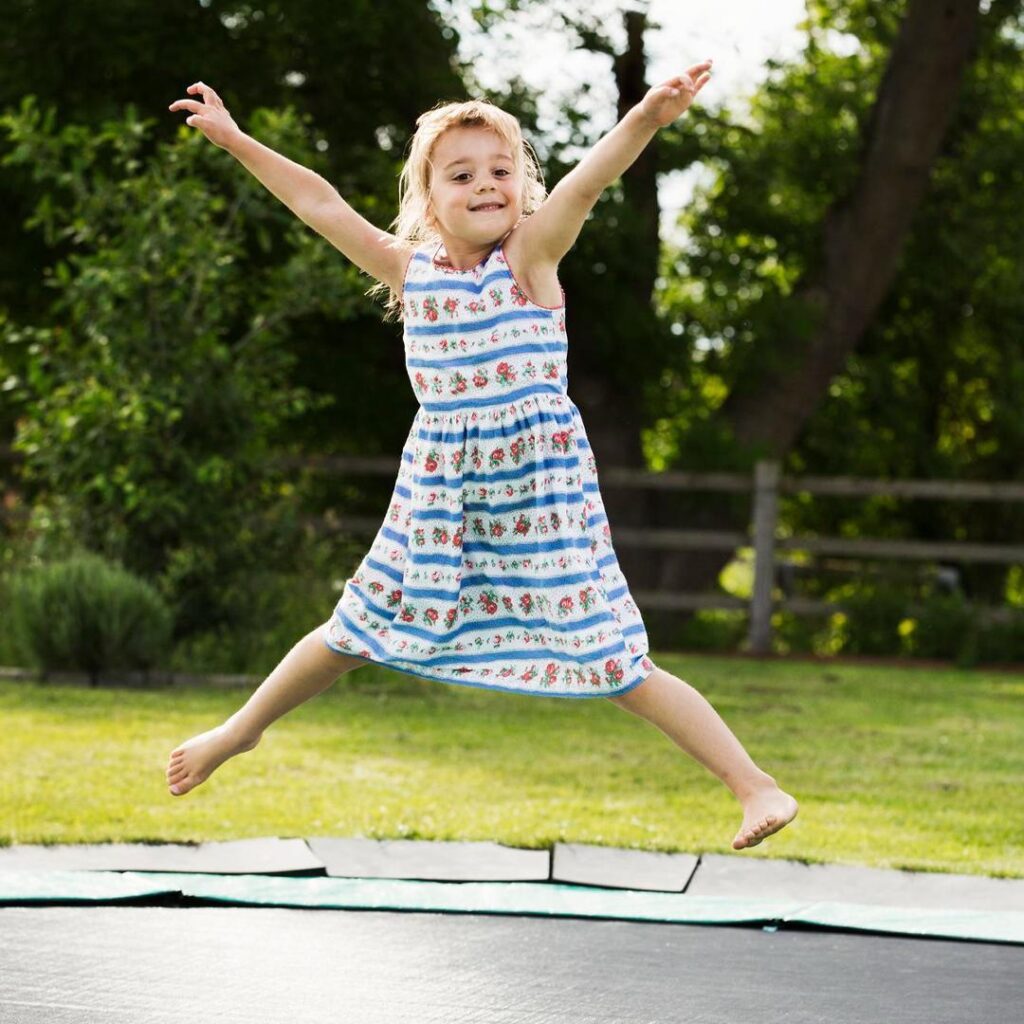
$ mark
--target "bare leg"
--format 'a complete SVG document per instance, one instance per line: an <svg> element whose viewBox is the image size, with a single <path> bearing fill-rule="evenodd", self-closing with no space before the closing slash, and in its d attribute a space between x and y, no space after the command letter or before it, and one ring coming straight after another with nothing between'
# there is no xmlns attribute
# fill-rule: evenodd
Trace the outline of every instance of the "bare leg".
<svg viewBox="0 0 1024 1024"><path fill-rule="evenodd" d="M709 702L693 687L662 669L656 669L643 683L621 696L608 698L615 704L650 722L715 775L730 789L744 807L743 822L731 845L736 849L754 846L789 823L797 815L797 801L779 788L774 778L759 768Z"/></svg>
<svg viewBox="0 0 1024 1024"><path fill-rule="evenodd" d="M219 726L191 738L172 751L166 773L169 790L174 795L183 795L207 779L212 772L229 757L254 748L269 725L286 713L327 688L343 673L366 664L364 660L338 653L327 647L324 641L323 626L319 626L295 644L244 705Z"/></svg>

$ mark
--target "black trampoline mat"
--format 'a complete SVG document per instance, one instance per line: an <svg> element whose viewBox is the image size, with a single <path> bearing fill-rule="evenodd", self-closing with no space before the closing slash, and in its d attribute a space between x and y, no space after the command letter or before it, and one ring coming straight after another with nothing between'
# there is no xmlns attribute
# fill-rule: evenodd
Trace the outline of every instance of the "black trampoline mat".
<svg viewBox="0 0 1024 1024"><path fill-rule="evenodd" d="M553 917L269 908L88 906L0 907L0 1020L6 1024L151 1024L225 1022L252 1024L572 1024L742 1024L749 1021L795 1024L983 1024L1019 1020L1024 999L1024 949L1013 945L814 930L648 923Z"/></svg>

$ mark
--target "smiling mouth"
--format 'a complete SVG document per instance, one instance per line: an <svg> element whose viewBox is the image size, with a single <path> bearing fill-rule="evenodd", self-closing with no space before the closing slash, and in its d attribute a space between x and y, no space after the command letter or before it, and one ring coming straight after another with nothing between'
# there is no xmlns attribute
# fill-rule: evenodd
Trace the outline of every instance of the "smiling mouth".
<svg viewBox="0 0 1024 1024"><path fill-rule="evenodd" d="M472 208L472 212L485 211L491 211L505 208L500 204L483 204L477 207Z"/></svg>

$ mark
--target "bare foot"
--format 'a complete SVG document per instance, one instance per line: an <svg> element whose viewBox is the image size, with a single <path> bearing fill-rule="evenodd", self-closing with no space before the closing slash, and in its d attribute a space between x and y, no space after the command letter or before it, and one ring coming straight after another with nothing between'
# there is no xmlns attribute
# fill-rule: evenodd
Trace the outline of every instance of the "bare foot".
<svg viewBox="0 0 1024 1024"><path fill-rule="evenodd" d="M758 845L766 837L777 832L794 819L798 811L798 804L796 800L773 784L757 791L744 801L744 815L740 829L732 843L733 848L737 850Z"/></svg>
<svg viewBox="0 0 1024 1024"><path fill-rule="evenodd" d="M261 738L242 735L231 725L230 721L190 738L172 751L166 773L169 790L174 795L183 795L203 782L229 757L253 749Z"/></svg>

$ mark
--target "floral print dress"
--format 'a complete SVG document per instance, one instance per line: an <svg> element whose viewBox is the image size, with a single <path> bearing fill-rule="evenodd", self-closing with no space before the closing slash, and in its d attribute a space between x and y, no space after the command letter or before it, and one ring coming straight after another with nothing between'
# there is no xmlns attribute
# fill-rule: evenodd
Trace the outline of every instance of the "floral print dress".
<svg viewBox="0 0 1024 1024"><path fill-rule="evenodd" d="M644 624L618 564L599 488L595 462L579 410L567 394L567 340L564 305L543 307L526 297L509 270L500 242L474 269L460 270L439 265L436 242L416 248L407 266L402 295L406 367L419 406L408 435L389 508L371 547L345 585L323 637L330 649L424 678L472 686L557 697L608 697L634 688L653 671Z"/></svg>

